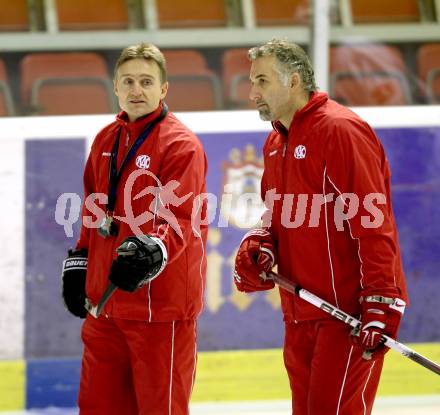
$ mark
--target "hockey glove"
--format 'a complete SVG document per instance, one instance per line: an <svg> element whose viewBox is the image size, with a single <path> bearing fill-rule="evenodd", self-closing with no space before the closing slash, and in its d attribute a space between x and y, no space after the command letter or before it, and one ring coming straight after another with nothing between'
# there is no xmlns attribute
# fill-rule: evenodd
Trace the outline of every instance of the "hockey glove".
<svg viewBox="0 0 440 415"><path fill-rule="evenodd" d="M165 266L167 261L167 251L162 241L158 238L147 235L142 235L138 237L134 236L126 238L117 249L118 257L112 262L109 278L111 282L121 289L126 291L133 292L141 286L151 281L161 273Z"/></svg>
<svg viewBox="0 0 440 415"><path fill-rule="evenodd" d="M74 250L70 249L68 252L68 257L63 261L62 280L62 296L67 310L74 315L81 318L85 318L87 314L85 307L86 294L85 289L88 258L88 251L85 249L78 249Z"/></svg>
<svg viewBox="0 0 440 415"><path fill-rule="evenodd" d="M234 277L234 281L238 290L244 292L251 292L272 289L275 283L271 280L263 280L264 273L270 271L276 262L275 245L270 233L266 230L261 228L249 231L244 237L239 247L235 261Z"/></svg>
<svg viewBox="0 0 440 415"><path fill-rule="evenodd" d="M391 338L396 339L402 315L403 315L406 303L402 299L398 298L384 297L380 295L368 295L361 298L361 319L362 323L359 331L358 336L354 337L356 343L364 349L364 353L363 357L368 360L374 352L374 357L379 357L384 355L389 349L383 345L381 337L384 334Z"/></svg>

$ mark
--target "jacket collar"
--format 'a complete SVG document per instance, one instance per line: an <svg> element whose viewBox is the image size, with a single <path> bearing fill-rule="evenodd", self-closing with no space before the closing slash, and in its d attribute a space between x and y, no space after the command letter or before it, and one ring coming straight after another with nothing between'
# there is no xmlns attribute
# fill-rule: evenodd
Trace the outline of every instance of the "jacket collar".
<svg viewBox="0 0 440 415"><path fill-rule="evenodd" d="M304 117L304 115L321 106L328 101L328 94L324 92L320 92L315 91L312 94L307 104L301 109L295 112L291 125L292 126L294 122ZM277 120L272 122L272 127L276 132L287 136L288 132L286 128L281 122Z"/></svg>
<svg viewBox="0 0 440 415"><path fill-rule="evenodd" d="M162 111L163 105L162 100L158 107L152 112L136 120L131 122L128 120L128 116L126 112L122 111L116 115L116 120L120 127L125 128L131 137L137 137L146 127L150 123L160 115Z"/></svg>

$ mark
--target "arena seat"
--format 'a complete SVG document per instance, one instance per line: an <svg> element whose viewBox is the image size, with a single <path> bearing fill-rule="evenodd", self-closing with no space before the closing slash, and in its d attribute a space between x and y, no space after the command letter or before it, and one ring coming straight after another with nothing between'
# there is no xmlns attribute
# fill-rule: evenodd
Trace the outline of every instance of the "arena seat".
<svg viewBox="0 0 440 415"><path fill-rule="evenodd" d="M390 0L386 1L382 0L351 0L352 18L354 23L366 23L405 22L420 21L419 0Z"/></svg>
<svg viewBox="0 0 440 415"><path fill-rule="evenodd" d="M125 0L57 0L56 3L58 19L59 29L72 31L79 30L119 30L128 28L128 12Z"/></svg>
<svg viewBox="0 0 440 415"><path fill-rule="evenodd" d="M183 1L167 0L161 0L156 2L159 27L164 28L204 27L221 27L227 25L227 18L224 0L187 0Z"/></svg>
<svg viewBox="0 0 440 415"><path fill-rule="evenodd" d="M94 114L115 112L117 108L114 97L112 83L109 77L105 61L99 54L87 53L32 53L25 56L20 63L21 67L21 96L23 107L28 108L30 113L42 115L79 114Z"/></svg>
<svg viewBox="0 0 440 415"><path fill-rule="evenodd" d="M8 78L5 63L0 59L0 116L14 115L14 107L13 103L12 96L8 83Z"/></svg>
<svg viewBox="0 0 440 415"><path fill-rule="evenodd" d="M17 31L25 31L29 30L29 24L27 4L27 0L16 0L12 1L8 0L1 0L0 3L0 32Z"/></svg>
<svg viewBox="0 0 440 415"><path fill-rule="evenodd" d="M373 105L397 105L412 104L410 85L406 77L406 70L404 61L400 51L396 47L370 44L371 45L345 46L338 46L330 48L330 95L335 99L346 105L358 106Z"/></svg>
<svg viewBox="0 0 440 415"><path fill-rule="evenodd" d="M248 50L247 48L238 48L234 49L228 49L223 53L222 62L223 97L224 96L226 106L230 108L254 108L254 107L249 99L250 86L249 77L249 72L251 64L247 56Z"/></svg>
<svg viewBox="0 0 440 415"><path fill-rule="evenodd" d="M417 54L417 73L423 87L424 94L430 103L440 103L440 43L434 44L425 44L420 47Z"/></svg>
<svg viewBox="0 0 440 415"><path fill-rule="evenodd" d="M166 59L169 84L169 88L167 96L165 100L172 111L193 111L214 110L222 108L222 102L220 81L215 73L207 67L207 63L202 54L195 50L165 50L163 52Z"/></svg>
<svg viewBox="0 0 440 415"><path fill-rule="evenodd" d="M279 0L275 1L265 0L254 0L254 7L257 26L289 26L295 24L303 25L308 24L310 12L310 0Z"/></svg>

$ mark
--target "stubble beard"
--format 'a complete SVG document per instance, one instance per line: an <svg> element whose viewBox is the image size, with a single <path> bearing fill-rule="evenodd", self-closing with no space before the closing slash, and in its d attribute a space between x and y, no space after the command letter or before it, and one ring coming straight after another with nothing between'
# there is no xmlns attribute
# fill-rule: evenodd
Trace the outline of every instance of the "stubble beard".
<svg viewBox="0 0 440 415"><path fill-rule="evenodd" d="M261 120L266 121L272 121L272 114L270 110L268 109L259 109L259 115Z"/></svg>

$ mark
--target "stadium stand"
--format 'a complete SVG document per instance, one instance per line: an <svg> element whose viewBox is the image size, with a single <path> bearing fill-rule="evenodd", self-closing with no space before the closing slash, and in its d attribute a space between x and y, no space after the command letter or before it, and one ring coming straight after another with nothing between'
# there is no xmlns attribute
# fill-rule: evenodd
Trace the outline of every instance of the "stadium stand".
<svg viewBox="0 0 440 415"><path fill-rule="evenodd" d="M128 28L128 14L125 0L57 0L56 5L59 29L62 30L122 30Z"/></svg>
<svg viewBox="0 0 440 415"><path fill-rule="evenodd" d="M29 20L28 15L27 0L20 0L8 1L2 0L0 3L0 32L15 31L27 31L29 28Z"/></svg>
<svg viewBox="0 0 440 415"><path fill-rule="evenodd" d="M433 44L425 44L420 47L417 54L417 71L423 90L423 92L429 103L440 103L440 43Z"/></svg>
<svg viewBox="0 0 440 415"><path fill-rule="evenodd" d="M170 83L170 87L167 96L166 101L173 111L194 111L222 109L221 85L217 76L213 71L208 68L207 63L202 54L195 50L165 50L164 53L167 63L168 79Z"/></svg>
<svg viewBox="0 0 440 415"><path fill-rule="evenodd" d="M70 96L76 87L66 78L75 76L67 69L67 76L52 74L52 68L42 70L39 76L46 72L51 81L45 80L43 89L36 87L32 104L30 91L25 100L20 97L19 86L28 81L21 79L17 66L24 55L34 52L93 52L103 57L108 68L113 67L116 55L124 46L142 41L151 41L166 51L180 48L201 55L192 62L180 55L182 62L176 63L169 52L170 86L168 101L175 111L254 108L249 101L248 62L241 54L251 46L276 35L293 39L307 48L310 41L309 25L313 4L312 0L181 0L0 0L0 52L8 52L9 56L3 56L9 76L8 81L2 80L2 92L7 85L15 105L15 112L29 114L61 111L71 113L87 111L84 106L65 108L55 104L52 110L43 101L50 90L65 88L64 96ZM440 42L440 0L330 0L331 41L333 58L330 91L332 95L349 105L382 105L438 102L439 88L434 54L438 51L421 48L416 62L418 44ZM362 40L369 43L398 44L401 54L393 46L381 48L381 59L375 61L359 48L358 52L340 59L343 48L336 52L334 48ZM87 77L88 88L101 88L101 96L108 94L104 85L91 79L97 76L94 72L90 75L82 73L78 78ZM89 108L88 112L106 112L111 110L106 97L95 109ZM419 88L411 88L408 79L420 84ZM366 93L350 92L354 88L363 91L367 88L373 88ZM96 36L84 36L84 32L96 31ZM352 57L356 60L351 65L347 61ZM192 91L191 102L188 98L188 90ZM434 66L426 72L431 60ZM95 100L89 100L89 105L96 104Z"/></svg>
<svg viewBox="0 0 440 415"><path fill-rule="evenodd" d="M406 67L401 53L398 48L390 46L369 44L371 45L343 46L332 47L330 51L330 95L343 104L355 106L376 105L398 105L411 104L412 100L410 86L406 76Z"/></svg>
<svg viewBox="0 0 440 415"><path fill-rule="evenodd" d="M247 57L247 48L228 49L223 53L222 60L222 72L223 94L226 106L229 108L248 108L253 106L249 100L249 75L250 63Z"/></svg>
<svg viewBox="0 0 440 415"><path fill-rule="evenodd" d="M352 19L356 23L371 23L388 22L392 21L397 22L413 22L420 21L420 11L419 6L421 2L417 0L404 0L394 1L372 0L351 0Z"/></svg>
<svg viewBox="0 0 440 415"><path fill-rule="evenodd" d="M93 114L113 112L117 110L115 105L112 84L109 77L105 60L100 55L93 53L32 53L25 56L21 62L21 97L24 108L28 108L28 113L43 115L78 114Z"/></svg>
<svg viewBox="0 0 440 415"><path fill-rule="evenodd" d="M275 1L261 0L254 0L255 13L257 25L260 26L279 26L297 24L303 25L308 24L310 12L310 0L279 0Z"/></svg>
<svg viewBox="0 0 440 415"><path fill-rule="evenodd" d="M183 1L167 0L161 0L156 2L159 27L163 28L202 27L219 27L227 25L227 18L224 0L212 0L208 1L202 0L187 0Z"/></svg>
<svg viewBox="0 0 440 415"><path fill-rule="evenodd" d="M14 107L11 94L8 83L8 78L4 61L0 59L0 116L15 115L14 111Z"/></svg>

